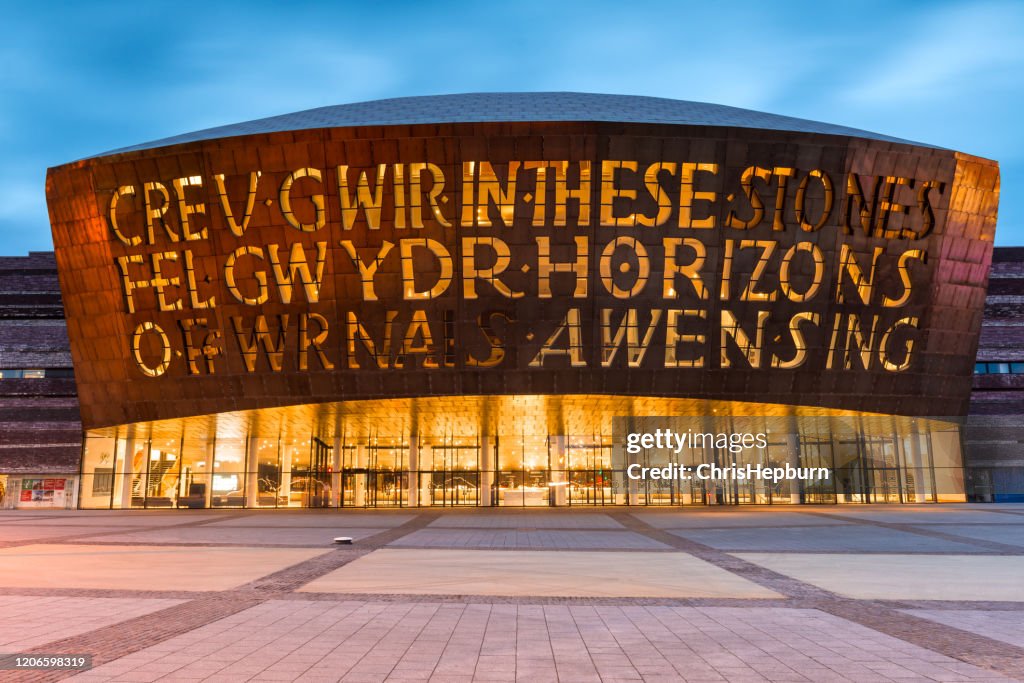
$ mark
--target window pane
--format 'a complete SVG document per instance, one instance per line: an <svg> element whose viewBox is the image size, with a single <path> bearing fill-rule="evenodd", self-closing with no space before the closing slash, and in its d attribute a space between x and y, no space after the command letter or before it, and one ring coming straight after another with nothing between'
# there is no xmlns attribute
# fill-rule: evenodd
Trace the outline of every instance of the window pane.
<svg viewBox="0 0 1024 683"><path fill-rule="evenodd" d="M986 363L976 363L974 367L974 374L987 374L987 367Z"/></svg>
<svg viewBox="0 0 1024 683"><path fill-rule="evenodd" d="M91 435L86 435L84 457L82 468L84 483L81 490L80 507L85 508L109 508L113 504L115 479L116 443L114 438Z"/></svg>
<svg viewBox="0 0 1024 683"><path fill-rule="evenodd" d="M181 475L179 481L177 496L177 506L188 508L205 508L211 505L211 474L213 451L212 443L203 433L193 435L187 435L182 446Z"/></svg>
<svg viewBox="0 0 1024 683"><path fill-rule="evenodd" d="M245 493L244 488L245 482L244 471L246 456L246 440L241 438L229 438L215 441L214 467L210 481L211 487L211 506L216 507L243 507L245 503Z"/></svg>

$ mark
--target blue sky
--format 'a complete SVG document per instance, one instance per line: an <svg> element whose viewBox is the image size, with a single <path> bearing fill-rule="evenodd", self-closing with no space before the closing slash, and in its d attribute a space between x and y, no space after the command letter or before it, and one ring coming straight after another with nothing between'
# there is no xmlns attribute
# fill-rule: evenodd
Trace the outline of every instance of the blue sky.
<svg viewBox="0 0 1024 683"><path fill-rule="evenodd" d="M847 125L941 146L999 160L1003 173L997 245L1024 245L1024 129L1019 108L1024 102L1024 2L735 2L726 3L560 2L408 2L68 3L60 8L46 3L0 0L4 38L0 45L0 255L51 248L44 192L45 168L99 152L193 130L319 106L395 96L480 91L568 90L648 95L719 103Z"/></svg>

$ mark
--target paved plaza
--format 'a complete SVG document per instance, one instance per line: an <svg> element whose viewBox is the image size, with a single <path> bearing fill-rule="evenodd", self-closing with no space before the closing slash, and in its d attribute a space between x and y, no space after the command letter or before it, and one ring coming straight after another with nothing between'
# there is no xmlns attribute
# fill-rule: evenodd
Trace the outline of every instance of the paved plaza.
<svg viewBox="0 0 1024 683"><path fill-rule="evenodd" d="M1024 505L948 505L940 506L830 506L693 509L630 508L263 511L0 511L0 654L90 654L95 665L88 671L0 671L0 681L58 680L93 681L531 681L1024 681ZM341 534L355 539L351 546L332 543Z"/></svg>

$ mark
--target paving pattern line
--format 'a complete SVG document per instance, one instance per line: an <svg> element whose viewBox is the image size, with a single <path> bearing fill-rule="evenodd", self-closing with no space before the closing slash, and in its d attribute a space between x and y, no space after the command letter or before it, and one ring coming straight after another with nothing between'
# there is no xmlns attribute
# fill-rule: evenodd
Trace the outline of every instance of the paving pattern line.
<svg viewBox="0 0 1024 683"><path fill-rule="evenodd" d="M294 601L343 602L349 601L437 603L504 604L598 605L619 606L655 605L693 607L740 607L747 606L793 608L815 608L814 599L786 598L670 597L608 597L532 595L430 594L395 593L372 593L314 592L304 591L278 595L273 599ZM252 597L251 593L233 589L224 591L172 591L84 588L39 588L19 587L2 589L3 595L12 596L78 598L109 598L195 600L215 596L244 599ZM1024 603L1016 602L875 599L871 603L898 610L937 610L954 612L967 610L993 612L1024 612Z"/></svg>
<svg viewBox="0 0 1024 683"><path fill-rule="evenodd" d="M450 594L350 593L294 592L278 596L274 599L301 602L345 602L449 604L469 605L562 606L602 606L625 607L645 606L698 607L765 607L788 608L798 607L803 604L789 599L764 598L678 597L615 597L593 596L510 595Z"/></svg>
<svg viewBox="0 0 1024 683"><path fill-rule="evenodd" d="M837 594L797 580L696 541L673 534L668 531L654 526L629 512L620 512L614 517L630 530L687 553L738 576L788 597L799 599L815 598L826 599L841 599Z"/></svg>
<svg viewBox="0 0 1024 683"><path fill-rule="evenodd" d="M187 592L131 591L97 589L40 589L40 595L75 595L87 597L179 597L189 602L32 649L32 653L79 652L114 653L104 659L96 658L97 666L273 600L340 602L344 601L420 603L481 604L542 607L547 605L649 607L665 606L814 609L961 662L1009 676L1024 678L1024 648L899 611L906 609L970 609L1024 611L1024 603L946 601L858 600L838 595L753 564L722 551L654 527L626 510L610 514L625 528L787 596L783 599L695 598L571 598L516 596L396 595L293 593L294 589L434 522L443 512L409 511L415 516L407 522L357 541L354 546L338 546L319 556L265 576L237 588L220 591ZM3 672L3 680L60 680L78 672ZM193 521L177 525L136 526L136 530L199 526L254 514L242 514ZM11 594L37 594L30 589L11 589ZM831 518L857 522L836 515ZM965 542L960 536L949 540ZM29 543L47 542L37 538ZM581 531L577 526L565 531Z"/></svg>
<svg viewBox="0 0 1024 683"><path fill-rule="evenodd" d="M817 609L918 646L963 662L1019 679L1024 678L1024 648L893 609L873 601L860 601L842 600L823 603Z"/></svg>
<svg viewBox="0 0 1024 683"><path fill-rule="evenodd" d="M423 513L396 527L386 529L362 540L354 547L340 546L326 553L267 575L233 590L215 593L145 615L86 633L48 643L19 654L91 653L95 667L144 649L287 594L307 583L427 525L436 519L438 513ZM42 682L57 681L76 675L77 671L4 671L3 681L19 682L23 681ZM187 526L199 526L198 521Z"/></svg>
<svg viewBox="0 0 1024 683"><path fill-rule="evenodd" d="M244 513L240 513L226 516L218 516L208 519L193 520L172 524L133 525L112 531L105 531L69 534L46 537L26 539L15 541L0 541L0 549L39 544L74 543L80 539L101 538L105 536L117 535L128 533L197 527L227 520L250 516ZM55 517L35 518L38 519L60 519ZM107 526L118 526L116 521Z"/></svg>
<svg viewBox="0 0 1024 683"><path fill-rule="evenodd" d="M909 533L921 536L969 545L997 552L1001 555L1008 555L1019 556L1024 555L1024 547L939 531L910 524L850 517L816 510L800 510L799 514L829 519L842 519L858 525L882 528Z"/></svg>
<svg viewBox="0 0 1024 683"><path fill-rule="evenodd" d="M811 607L951 658L1018 679L1024 679L1024 648L901 612L880 601L850 599L740 559L728 553L694 541L676 536L651 525L629 512L622 512L615 516L627 528L684 551L725 570L794 599L804 607ZM803 514L827 514L809 512Z"/></svg>
<svg viewBox="0 0 1024 683"><path fill-rule="evenodd" d="M135 547L142 545L157 545L163 547L202 548L212 547L221 548L272 548L276 549L319 548L331 547L323 543L293 544L270 543L226 542L201 542L161 541L155 542L144 539L133 541L104 541L100 540L94 541L90 537L86 539L74 540L61 540L59 545L76 546L80 545L87 546ZM49 540L37 540L36 543L51 544L55 541Z"/></svg>

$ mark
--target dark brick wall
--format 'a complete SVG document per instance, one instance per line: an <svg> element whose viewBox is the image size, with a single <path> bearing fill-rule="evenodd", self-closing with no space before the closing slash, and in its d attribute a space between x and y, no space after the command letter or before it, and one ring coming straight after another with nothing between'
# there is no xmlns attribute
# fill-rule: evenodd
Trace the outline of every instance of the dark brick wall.
<svg viewBox="0 0 1024 683"><path fill-rule="evenodd" d="M74 379L0 379L0 474L78 472L82 441L82 429ZM0 257L0 369L72 369L70 351L54 257L51 252L34 252L26 257Z"/></svg>
<svg viewBox="0 0 1024 683"><path fill-rule="evenodd" d="M1024 414L1024 374L975 374L970 406L970 417L965 435L968 492L973 500L1002 502L1024 501L1024 427L1020 423L1020 416ZM977 359L981 362L1024 362L1024 247L997 248L994 252Z"/></svg>
<svg viewBox="0 0 1024 683"><path fill-rule="evenodd" d="M993 361L1011 361L1024 362L1024 247L995 248L977 358L978 362ZM970 409L971 415L1019 415L1024 413L1024 374L975 374Z"/></svg>

